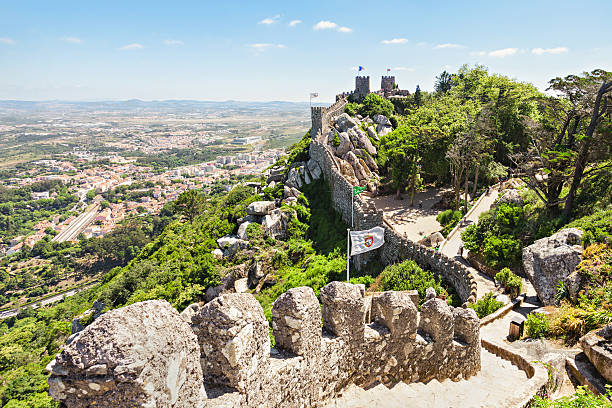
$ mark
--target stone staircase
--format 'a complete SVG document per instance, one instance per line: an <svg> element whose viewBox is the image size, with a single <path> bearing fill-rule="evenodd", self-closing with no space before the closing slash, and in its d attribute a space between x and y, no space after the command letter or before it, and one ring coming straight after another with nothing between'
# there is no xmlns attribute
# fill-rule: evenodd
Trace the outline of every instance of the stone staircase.
<svg viewBox="0 0 612 408"><path fill-rule="evenodd" d="M521 404L521 390L525 388L528 380L526 374L508 361L504 360L489 352L483 348L481 352L481 370L477 375L466 380L455 382L448 380L441 382L433 380L426 384L420 383L408 384L401 382L389 388L381 384L366 390L356 386L352 386L346 389L342 396L327 403L326 408L364 408L368 407L403 408L413 407L426 408L440 408L515 407Z"/></svg>

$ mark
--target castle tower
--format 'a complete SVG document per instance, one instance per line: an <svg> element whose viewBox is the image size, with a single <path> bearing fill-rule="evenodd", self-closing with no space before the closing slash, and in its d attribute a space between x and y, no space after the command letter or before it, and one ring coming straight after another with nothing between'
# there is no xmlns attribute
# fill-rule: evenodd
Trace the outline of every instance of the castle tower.
<svg viewBox="0 0 612 408"><path fill-rule="evenodd" d="M381 89L385 91L385 92L389 92L393 90L395 87L395 77L393 76L382 76L381 81Z"/></svg>
<svg viewBox="0 0 612 408"><path fill-rule="evenodd" d="M355 79L355 90L354 94L356 98L360 100L370 93L370 76L357 76Z"/></svg>

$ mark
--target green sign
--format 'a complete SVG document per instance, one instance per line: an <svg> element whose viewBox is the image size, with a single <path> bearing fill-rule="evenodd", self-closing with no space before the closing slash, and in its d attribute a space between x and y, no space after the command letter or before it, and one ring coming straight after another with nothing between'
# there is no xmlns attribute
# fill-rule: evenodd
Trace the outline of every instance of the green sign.
<svg viewBox="0 0 612 408"><path fill-rule="evenodd" d="M358 186L354 186L353 189L353 196L356 196L363 192L365 189L364 187Z"/></svg>

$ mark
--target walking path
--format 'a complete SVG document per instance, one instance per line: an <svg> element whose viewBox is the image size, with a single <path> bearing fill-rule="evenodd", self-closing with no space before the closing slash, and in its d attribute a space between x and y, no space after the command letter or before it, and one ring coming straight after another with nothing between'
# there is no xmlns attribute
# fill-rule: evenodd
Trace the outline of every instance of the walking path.
<svg viewBox="0 0 612 408"><path fill-rule="evenodd" d="M342 396L328 403L325 408L345 407L350 408L362 408L378 406L388 408L406 408L410 407L429 408L443 408L447 407L466 408L489 407L511 407L521 403L517 400L518 390L524 389L527 379L526 374L508 361L502 359L482 348L481 353L481 371L476 375L466 380L455 382L448 380L441 382L433 380L426 384L422 383L414 383L408 384L400 382L389 388L382 384L366 390L354 385L346 389Z"/></svg>
<svg viewBox="0 0 612 408"><path fill-rule="evenodd" d="M493 279L470 266L465 259L458 255L459 249L463 244L461 237L461 233L470 225L477 223L480 215L484 212L489 210L499 195L499 187L495 187L490 189L489 193L479 198L475 204L468 212L462 223L455 228L441 245L439 250L444 254L455 259L468 267L472 273L478 285L477 292L477 297L481 298L487 293L495 290L495 284Z"/></svg>

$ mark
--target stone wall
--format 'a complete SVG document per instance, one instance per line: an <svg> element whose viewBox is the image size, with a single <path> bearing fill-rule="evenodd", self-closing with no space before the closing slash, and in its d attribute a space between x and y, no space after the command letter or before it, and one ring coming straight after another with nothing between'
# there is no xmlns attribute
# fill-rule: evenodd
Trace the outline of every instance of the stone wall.
<svg viewBox="0 0 612 408"><path fill-rule="evenodd" d="M355 81L355 87L354 96L360 100L362 99L370 93L370 76L356 76Z"/></svg>
<svg viewBox="0 0 612 408"><path fill-rule="evenodd" d="M454 288L463 303L475 301L477 296L477 284L469 269L457 261L429 248L416 243L398 234L384 219L384 212L377 209L373 203L363 200L360 195L354 198L354 206L353 213L355 230L363 230L378 226L382 226L385 230L385 244L380 249L353 257L353 263L358 270L369 261L377 258L387 265L397 263L409 259L414 259L420 266L430 270L440 276ZM310 157L318 163L322 170L325 179L330 184L332 203L333 207L347 224L351 224L351 208L352 186L339 171L334 155L320 138L313 138L310 147ZM321 132L325 135L332 120L341 113L338 102L329 108L321 111L323 115Z"/></svg>
<svg viewBox="0 0 612 408"><path fill-rule="evenodd" d="M191 305L180 316L164 301L143 302L111 311L87 327L50 365L51 396L68 407L104 406L211 407L315 407L336 396L350 383L365 387L379 382L391 385L398 381L410 382L468 378L480 371L480 321L473 310L449 307L444 301L434 298L424 302L419 313L408 292L384 292L365 298L363 285L333 282L321 289L321 306L311 287L292 288L275 301L272 311L276 348L270 348L269 327L262 308L252 295L235 293L223 295L204 305ZM106 325L113 320L125 326Z"/></svg>
<svg viewBox="0 0 612 408"><path fill-rule="evenodd" d="M314 139L321 135L328 126L331 121L344 112L345 107L347 102L345 98L340 98L335 103L328 107L311 107L311 123L312 121L311 135Z"/></svg>

